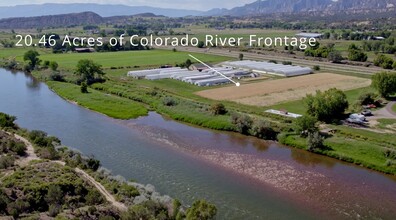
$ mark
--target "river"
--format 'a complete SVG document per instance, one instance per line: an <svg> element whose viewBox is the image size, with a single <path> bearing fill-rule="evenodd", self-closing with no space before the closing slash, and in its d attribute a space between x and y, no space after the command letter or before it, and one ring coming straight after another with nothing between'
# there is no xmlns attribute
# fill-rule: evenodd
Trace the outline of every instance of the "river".
<svg viewBox="0 0 396 220"><path fill-rule="evenodd" d="M269 142L228 132L220 132L199 128L170 120L152 112L146 117L128 121L116 120L69 103L55 94L44 84L23 73L13 73L0 68L0 111L17 116L17 123L22 127L42 130L61 139L63 144L76 149L87 155L92 155L101 160L103 166L111 170L115 174L141 183L154 185L159 192L177 198L186 203L203 198L216 204L218 208L218 219L340 219L373 218L392 219L396 214L396 178L308 152L283 146L273 142Z"/></svg>

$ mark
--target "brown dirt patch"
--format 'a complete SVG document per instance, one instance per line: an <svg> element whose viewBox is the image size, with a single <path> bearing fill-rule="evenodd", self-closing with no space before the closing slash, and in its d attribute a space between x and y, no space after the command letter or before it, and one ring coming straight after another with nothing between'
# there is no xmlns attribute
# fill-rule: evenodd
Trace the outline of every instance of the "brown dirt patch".
<svg viewBox="0 0 396 220"><path fill-rule="evenodd" d="M326 73L320 73L318 74L307 75L289 78L270 80L242 85L240 87L232 86L201 91L197 92L198 95L215 100L227 100L249 105L264 106L268 106L288 101L303 99L307 94L311 94L318 90L326 90L332 88L337 88L343 90L350 90L369 86L371 84L371 80L357 77Z"/></svg>

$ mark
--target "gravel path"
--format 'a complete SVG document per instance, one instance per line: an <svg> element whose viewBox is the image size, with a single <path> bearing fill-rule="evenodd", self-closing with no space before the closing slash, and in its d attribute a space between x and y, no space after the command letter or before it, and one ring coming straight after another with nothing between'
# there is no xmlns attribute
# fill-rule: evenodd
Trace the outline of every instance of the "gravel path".
<svg viewBox="0 0 396 220"><path fill-rule="evenodd" d="M392 111L392 106L396 104L396 101L391 101L383 108L379 110L373 112L374 117L370 117L373 119L387 118L396 119L396 113Z"/></svg>

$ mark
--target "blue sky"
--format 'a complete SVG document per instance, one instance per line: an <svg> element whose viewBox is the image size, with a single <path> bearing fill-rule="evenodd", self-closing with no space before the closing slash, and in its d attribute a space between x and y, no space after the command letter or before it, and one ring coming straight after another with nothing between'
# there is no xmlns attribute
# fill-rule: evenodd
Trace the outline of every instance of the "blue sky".
<svg viewBox="0 0 396 220"><path fill-rule="evenodd" d="M32 4L55 3L88 3L111 4L121 4L135 6L149 6L167 8L189 9L202 10L208 10L214 8L230 8L244 5L244 4L253 2L256 0L149 0L151 1L143 0L111 0L113 1L105 0L60 0L56 1L52 0L18 0L8 1L0 0L0 6L10 6L26 4Z"/></svg>

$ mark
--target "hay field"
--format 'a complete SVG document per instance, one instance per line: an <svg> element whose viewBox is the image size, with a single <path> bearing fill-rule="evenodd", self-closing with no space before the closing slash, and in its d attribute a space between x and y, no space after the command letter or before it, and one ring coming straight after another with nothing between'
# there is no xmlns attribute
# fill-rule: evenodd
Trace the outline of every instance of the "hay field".
<svg viewBox="0 0 396 220"><path fill-rule="evenodd" d="M197 92L196 94L210 99L234 101L243 104L259 106L269 106L284 102L303 99L308 94L312 94L319 90L326 90L332 88L337 88L345 91L369 86L371 84L371 80L357 77L326 73L319 73L317 74L307 75L289 78L269 80L257 83L243 84L239 87L233 86L205 90Z"/></svg>

